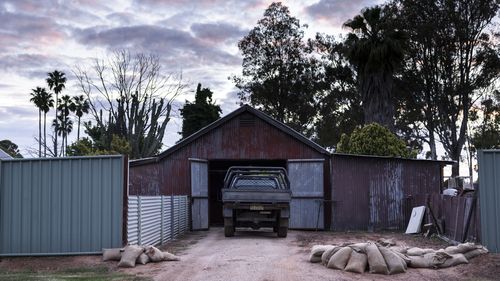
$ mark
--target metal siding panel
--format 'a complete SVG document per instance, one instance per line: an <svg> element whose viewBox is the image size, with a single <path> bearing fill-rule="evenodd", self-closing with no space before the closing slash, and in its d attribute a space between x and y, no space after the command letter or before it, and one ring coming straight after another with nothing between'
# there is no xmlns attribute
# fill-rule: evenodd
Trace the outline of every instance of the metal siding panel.
<svg viewBox="0 0 500 281"><path fill-rule="evenodd" d="M297 229L324 229L324 213L323 208L321 203L322 199L292 199L290 209L291 212L290 217L289 227Z"/></svg>
<svg viewBox="0 0 500 281"><path fill-rule="evenodd" d="M500 209L499 205L500 199L500 193L499 189L500 185L500 150L483 150L478 152L479 172L479 191L480 213L481 234L482 242L490 251L496 253L500 252L500 214L499 216Z"/></svg>
<svg viewBox="0 0 500 281"><path fill-rule="evenodd" d="M102 157L88 157L45 159L27 159L3 161L1 167L2 179L0 183L0 202L2 213L0 217L0 255L46 255L100 252L103 247L121 247L122 236L123 158L115 156L104 156Z"/></svg>
<svg viewBox="0 0 500 281"><path fill-rule="evenodd" d="M306 160L294 159L288 161L288 172L292 194L292 201L290 205L290 228L303 229L322 229L324 226L323 211L323 185L324 181L323 174L323 159ZM318 223L318 209L320 214L320 220Z"/></svg>

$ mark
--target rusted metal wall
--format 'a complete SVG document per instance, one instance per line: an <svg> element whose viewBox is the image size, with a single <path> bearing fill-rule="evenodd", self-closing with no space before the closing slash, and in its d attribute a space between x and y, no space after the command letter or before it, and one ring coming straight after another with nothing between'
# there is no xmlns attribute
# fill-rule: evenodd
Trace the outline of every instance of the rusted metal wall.
<svg viewBox="0 0 500 281"><path fill-rule="evenodd" d="M425 204L425 194L440 193L441 177L441 167L442 163L435 161L406 160L402 159L346 155L333 154L331 163L332 201L332 229L336 231L359 230L405 229L408 220L411 207Z"/></svg>
<svg viewBox="0 0 500 281"><path fill-rule="evenodd" d="M440 225L445 227L442 230L444 235L452 240L460 242L471 241L480 241L480 227L478 207L478 201L474 199L473 195L469 196L447 196L438 193L430 195L430 204L432 212Z"/></svg>
<svg viewBox="0 0 500 281"><path fill-rule="evenodd" d="M325 155L318 152L256 117L254 126L240 126L239 118L234 118L218 128L211 131L176 151L172 154L156 163L130 167L130 195L181 195L190 194L190 171L189 158L194 158L210 160L221 159L219 160L256 159L325 159Z"/></svg>

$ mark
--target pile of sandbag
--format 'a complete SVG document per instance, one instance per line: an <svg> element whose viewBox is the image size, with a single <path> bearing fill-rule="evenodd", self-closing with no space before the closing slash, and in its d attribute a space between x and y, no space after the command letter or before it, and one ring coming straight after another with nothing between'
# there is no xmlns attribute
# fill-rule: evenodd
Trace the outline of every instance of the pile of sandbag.
<svg viewBox="0 0 500 281"><path fill-rule="evenodd" d="M393 241L387 240L380 240L376 242L356 243L347 243L340 245L316 245L312 247L309 259L313 263L321 263L328 268L342 270L357 273L363 273L368 269L369 273L384 274L394 274L406 272L408 267L421 268L444 268L461 264L468 263L468 259L487 253L487 249L480 245L476 245L472 243L466 243L448 247L445 249L436 250L430 249L410 248L403 246L397 246Z"/></svg>
<svg viewBox="0 0 500 281"><path fill-rule="evenodd" d="M181 259L173 254L167 252L163 252L157 248L153 246L147 246L129 245L124 248L103 249L103 261L108 261L112 260L119 261L118 267L135 267L136 264L146 264L149 262L172 261L177 261Z"/></svg>

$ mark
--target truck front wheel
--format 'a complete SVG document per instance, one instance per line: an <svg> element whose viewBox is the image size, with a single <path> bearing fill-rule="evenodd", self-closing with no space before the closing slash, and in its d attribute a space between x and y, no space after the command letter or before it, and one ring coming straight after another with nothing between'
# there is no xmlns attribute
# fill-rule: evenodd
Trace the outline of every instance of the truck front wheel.
<svg viewBox="0 0 500 281"><path fill-rule="evenodd" d="M288 227L279 227L277 233L278 237L284 238L287 237L287 233Z"/></svg>
<svg viewBox="0 0 500 281"><path fill-rule="evenodd" d="M230 237L234 236L235 229L232 218L224 218L224 233L225 237Z"/></svg>

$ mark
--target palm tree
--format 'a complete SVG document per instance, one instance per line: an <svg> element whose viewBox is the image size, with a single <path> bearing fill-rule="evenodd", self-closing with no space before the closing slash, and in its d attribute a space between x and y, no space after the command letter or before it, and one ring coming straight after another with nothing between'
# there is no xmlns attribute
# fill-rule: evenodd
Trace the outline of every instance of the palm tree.
<svg viewBox="0 0 500 281"><path fill-rule="evenodd" d="M403 61L406 36L404 32L397 30L391 22L390 14L386 7L376 6L362 10L361 14L346 22L344 26L351 29L345 42L347 49L347 55L350 61L357 70L359 78L359 84L366 124L375 122L394 130L394 104L392 92L394 71Z"/></svg>
<svg viewBox="0 0 500 281"><path fill-rule="evenodd" d="M40 103L41 101L41 109L44 113L44 122L43 120L44 126L43 132L44 138L43 136L44 150L44 157L46 157L47 153L46 132L46 117L47 113L51 110L49 109L54 106L54 101L53 96L50 92L49 94L43 87L42 91L43 90L40 97L41 98Z"/></svg>
<svg viewBox="0 0 500 281"><path fill-rule="evenodd" d="M61 137L62 135L62 141L61 150L64 154L65 147L67 146L67 138L68 134L72 131L72 122L69 117L70 112L73 112L75 108L75 105L72 100L70 96L66 95L63 95L59 101L58 111L60 112L59 119L61 122L61 126L59 126L59 127L62 132ZM66 127L69 123L71 126L71 128Z"/></svg>
<svg viewBox="0 0 500 281"><path fill-rule="evenodd" d="M41 94L42 96L42 91L44 91L46 90L40 87L36 87L36 89L32 89L31 97L30 102L33 102L38 109L39 117L39 136L38 140L39 146L39 157L41 157L41 118L42 104L41 99L42 101Z"/></svg>
<svg viewBox="0 0 500 281"><path fill-rule="evenodd" d="M87 99L86 99L84 95L79 95L81 96L77 96L73 97L74 109L75 114L78 118L77 138L77 142L79 140L80 130L80 120L84 113L88 113L89 107L89 103Z"/></svg>
<svg viewBox="0 0 500 281"><path fill-rule="evenodd" d="M53 90L56 96L55 99L56 103L55 101L56 118L54 119L56 123L55 129L59 128L58 124L58 94L65 88L66 78L64 73L57 70L52 71L54 72L48 73L48 77L46 80L50 90ZM58 141L57 134L58 136L57 131L55 135L54 148L54 154L56 158L58 156L57 149L57 139Z"/></svg>
<svg viewBox="0 0 500 281"><path fill-rule="evenodd" d="M64 145L67 144L67 137L72 130L73 126L73 121L69 118L63 118L62 116L58 116L59 120L56 121L55 119L53 120L52 125L57 135L61 136L62 140L61 155L65 156L65 149Z"/></svg>

